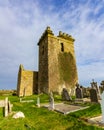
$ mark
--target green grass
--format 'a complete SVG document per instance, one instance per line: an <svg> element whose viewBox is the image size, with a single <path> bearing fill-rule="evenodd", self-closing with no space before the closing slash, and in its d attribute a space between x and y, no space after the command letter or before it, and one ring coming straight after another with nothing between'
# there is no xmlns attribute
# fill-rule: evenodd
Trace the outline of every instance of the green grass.
<svg viewBox="0 0 104 130"><path fill-rule="evenodd" d="M83 110L68 114L69 115L64 115L56 112L54 111L50 111L47 109L43 107L39 108L37 108L36 104L36 100L38 96L39 95L32 95L34 96L25 97L24 100L29 100L34 99L34 102L28 103L21 103L19 102L19 98L16 96L10 96L8 97L11 102L12 102L13 106L13 111L21 111L25 114L25 118L23 119L14 119L13 120L12 115L8 117L3 117L2 110L2 108L0 108L0 130L102 130L102 128L99 128L95 126L92 126L86 123L81 119L86 118L87 118L99 115L101 113L100 106L99 104L92 104L89 109L88 107L86 110ZM41 103L45 103L49 101L48 99L48 95L42 94L44 95L40 95L40 99ZM61 97L56 95L54 95L55 97L55 101L57 102L61 101ZM6 98L2 96L2 99ZM1 100L1 96L0 98Z"/></svg>

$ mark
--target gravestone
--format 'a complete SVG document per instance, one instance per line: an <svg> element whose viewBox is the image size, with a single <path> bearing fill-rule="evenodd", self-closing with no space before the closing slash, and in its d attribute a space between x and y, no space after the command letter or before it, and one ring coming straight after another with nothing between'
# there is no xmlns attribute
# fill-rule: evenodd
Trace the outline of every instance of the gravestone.
<svg viewBox="0 0 104 130"><path fill-rule="evenodd" d="M0 100L0 107L3 107L3 113L6 118L10 112L11 113L13 105L9 102L11 101L8 101L8 97L6 97L5 100Z"/></svg>
<svg viewBox="0 0 104 130"><path fill-rule="evenodd" d="M11 113L12 111L13 104L10 103L10 100L8 103L8 112Z"/></svg>
<svg viewBox="0 0 104 130"><path fill-rule="evenodd" d="M104 123L104 90L103 93L101 95L101 100L100 104L101 104L102 116L102 123Z"/></svg>
<svg viewBox="0 0 104 130"><path fill-rule="evenodd" d="M93 78L92 81L90 84L91 84L91 88L96 89L97 94L98 92L97 82L95 82Z"/></svg>
<svg viewBox="0 0 104 130"><path fill-rule="evenodd" d="M100 93L103 93L104 90L102 86L99 86L99 89Z"/></svg>
<svg viewBox="0 0 104 130"><path fill-rule="evenodd" d="M99 88L98 88L101 101L100 99L100 102L102 114L102 118L101 123L103 123L104 125L104 91L101 93Z"/></svg>
<svg viewBox="0 0 104 130"><path fill-rule="evenodd" d="M100 88L100 93L103 93L104 89L104 80L100 83L99 90Z"/></svg>
<svg viewBox="0 0 104 130"><path fill-rule="evenodd" d="M40 106L40 98L38 96L37 100L37 104L36 104L39 108Z"/></svg>
<svg viewBox="0 0 104 130"><path fill-rule="evenodd" d="M47 109L51 110L54 110L55 106L54 108L54 102L53 93L51 91L49 101L49 108Z"/></svg>
<svg viewBox="0 0 104 130"><path fill-rule="evenodd" d="M90 96L91 102L96 102L97 103L98 102L98 98L96 89L92 88L90 90Z"/></svg>
<svg viewBox="0 0 104 130"><path fill-rule="evenodd" d="M66 88L63 88L62 95L62 100L69 101L73 100L70 98L72 97L70 97L68 92Z"/></svg>
<svg viewBox="0 0 104 130"><path fill-rule="evenodd" d="M76 87L77 87L76 90L76 98L78 99L82 99L83 97L82 90L79 86L79 84L77 84Z"/></svg>
<svg viewBox="0 0 104 130"><path fill-rule="evenodd" d="M82 88L83 98L88 97L87 88L83 87Z"/></svg>

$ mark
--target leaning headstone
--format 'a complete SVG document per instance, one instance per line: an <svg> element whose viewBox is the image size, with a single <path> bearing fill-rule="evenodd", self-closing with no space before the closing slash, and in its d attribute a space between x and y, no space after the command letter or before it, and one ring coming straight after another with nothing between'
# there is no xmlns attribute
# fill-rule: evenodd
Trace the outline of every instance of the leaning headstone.
<svg viewBox="0 0 104 130"><path fill-rule="evenodd" d="M96 102L97 103L98 102L98 98L97 94L96 89L92 88L90 90L90 96L91 102Z"/></svg>
<svg viewBox="0 0 104 130"><path fill-rule="evenodd" d="M76 98L78 99L82 99L83 98L82 89L78 87L80 86L77 86L76 91Z"/></svg>
<svg viewBox="0 0 104 130"><path fill-rule="evenodd" d="M49 104L49 108L47 109L51 110L54 110L55 106L54 108L54 102L53 93L51 91L50 95Z"/></svg>
<svg viewBox="0 0 104 130"><path fill-rule="evenodd" d="M73 100L70 98L72 97L70 97L68 92L66 88L63 88L62 95L62 100L69 101Z"/></svg>

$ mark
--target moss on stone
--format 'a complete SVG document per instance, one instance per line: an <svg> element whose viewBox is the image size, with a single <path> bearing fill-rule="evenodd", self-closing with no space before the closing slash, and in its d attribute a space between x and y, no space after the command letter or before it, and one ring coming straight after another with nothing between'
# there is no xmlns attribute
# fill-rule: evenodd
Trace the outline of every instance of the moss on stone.
<svg viewBox="0 0 104 130"><path fill-rule="evenodd" d="M77 76L76 74L77 74L76 64L75 60L73 56L69 51L69 53L65 52L60 52L59 55L58 59L59 61L59 70L60 72L61 82L65 82L66 84L73 85L73 80L74 82Z"/></svg>

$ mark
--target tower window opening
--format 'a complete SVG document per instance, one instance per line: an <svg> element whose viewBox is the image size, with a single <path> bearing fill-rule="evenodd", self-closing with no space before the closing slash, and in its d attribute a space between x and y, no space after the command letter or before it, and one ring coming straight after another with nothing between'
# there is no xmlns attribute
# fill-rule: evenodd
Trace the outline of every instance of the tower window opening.
<svg viewBox="0 0 104 130"><path fill-rule="evenodd" d="M61 51L64 52L64 45L65 44L61 43Z"/></svg>

